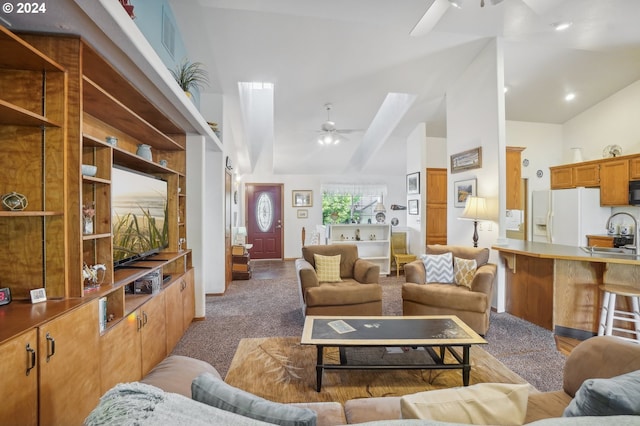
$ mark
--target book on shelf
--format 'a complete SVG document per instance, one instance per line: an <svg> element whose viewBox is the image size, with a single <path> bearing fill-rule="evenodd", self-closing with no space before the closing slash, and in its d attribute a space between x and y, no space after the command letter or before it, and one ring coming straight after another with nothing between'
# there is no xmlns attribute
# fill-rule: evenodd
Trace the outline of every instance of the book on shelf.
<svg viewBox="0 0 640 426"><path fill-rule="evenodd" d="M101 297L99 300L99 326L100 332L104 331L106 330L107 320L107 297Z"/></svg>

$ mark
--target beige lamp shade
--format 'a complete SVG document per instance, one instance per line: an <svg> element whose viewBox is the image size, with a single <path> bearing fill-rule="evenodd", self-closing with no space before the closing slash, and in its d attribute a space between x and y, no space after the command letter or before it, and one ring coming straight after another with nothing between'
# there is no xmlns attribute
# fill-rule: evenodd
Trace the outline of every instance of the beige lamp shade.
<svg viewBox="0 0 640 426"><path fill-rule="evenodd" d="M466 202L465 208L461 217L461 219L476 220L486 220L490 219L486 204L486 199L481 197L472 196L468 196Z"/></svg>

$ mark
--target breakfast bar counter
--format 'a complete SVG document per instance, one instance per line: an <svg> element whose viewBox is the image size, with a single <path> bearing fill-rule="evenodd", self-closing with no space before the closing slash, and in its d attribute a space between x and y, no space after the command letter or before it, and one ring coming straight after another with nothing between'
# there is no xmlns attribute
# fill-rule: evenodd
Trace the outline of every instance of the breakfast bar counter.
<svg viewBox="0 0 640 426"><path fill-rule="evenodd" d="M625 285L640 289L640 256L601 252L590 253L583 248L563 245L508 239L506 244L495 245L491 248L498 251L505 265L506 301L506 311L516 316L553 331L556 335L576 338L582 340L597 334L602 295L598 286L605 283ZM628 309L626 298L620 298L618 308Z"/></svg>

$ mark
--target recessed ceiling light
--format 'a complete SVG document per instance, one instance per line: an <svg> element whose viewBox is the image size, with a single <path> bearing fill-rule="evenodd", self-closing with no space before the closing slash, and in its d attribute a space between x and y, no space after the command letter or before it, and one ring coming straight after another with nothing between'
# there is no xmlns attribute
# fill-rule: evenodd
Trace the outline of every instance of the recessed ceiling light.
<svg viewBox="0 0 640 426"><path fill-rule="evenodd" d="M456 8L461 9L462 9L463 1L464 0L449 0L449 3Z"/></svg>
<svg viewBox="0 0 640 426"><path fill-rule="evenodd" d="M576 96L575 93L572 92L565 95L565 99L566 101L570 101L574 100Z"/></svg>
<svg viewBox="0 0 640 426"><path fill-rule="evenodd" d="M570 21L560 21L562 22L557 22L552 24L552 25L556 31L562 31L566 30L572 26L574 24Z"/></svg>
<svg viewBox="0 0 640 426"><path fill-rule="evenodd" d="M503 90L505 94L506 93L507 93L509 89L507 86L504 86Z"/></svg>

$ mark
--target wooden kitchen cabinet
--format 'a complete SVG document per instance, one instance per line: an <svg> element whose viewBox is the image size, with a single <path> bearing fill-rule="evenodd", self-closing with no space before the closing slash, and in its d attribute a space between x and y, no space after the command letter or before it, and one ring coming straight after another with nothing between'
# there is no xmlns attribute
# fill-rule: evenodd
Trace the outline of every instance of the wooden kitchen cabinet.
<svg viewBox="0 0 640 426"><path fill-rule="evenodd" d="M0 415L3 420L18 425L38 425L38 410L37 387L38 383L37 352L37 332L35 328L0 345L0 377L2 377L2 386L0 386Z"/></svg>
<svg viewBox="0 0 640 426"><path fill-rule="evenodd" d="M572 167L573 174L572 183L574 187L596 187L600 186L600 161L592 162L577 164Z"/></svg>
<svg viewBox="0 0 640 426"><path fill-rule="evenodd" d="M640 156L635 156L629 159L629 176L630 180L640 180Z"/></svg>
<svg viewBox="0 0 640 426"><path fill-rule="evenodd" d="M558 166L550 167L550 185L551 189L564 189L576 187L573 183L573 166L569 165L564 165L562 166Z"/></svg>
<svg viewBox="0 0 640 426"><path fill-rule="evenodd" d="M49 322L38 328L38 364L40 381L38 394L40 411L39 424L44 425L77 425L82 424L87 415L97 404L101 395L100 382L100 358L98 308L97 300L93 300Z"/></svg>
<svg viewBox="0 0 640 426"><path fill-rule="evenodd" d="M600 171L600 203L604 206L617 206L628 205L629 169L629 159L613 159L611 160L605 160L601 162Z"/></svg>
<svg viewBox="0 0 640 426"><path fill-rule="evenodd" d="M523 197L521 183L521 152L526 148L520 147L506 147L506 210L523 210Z"/></svg>

